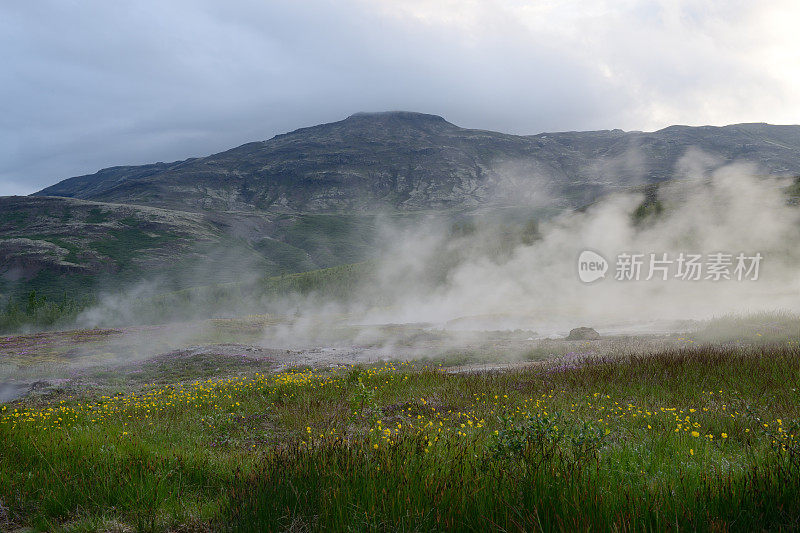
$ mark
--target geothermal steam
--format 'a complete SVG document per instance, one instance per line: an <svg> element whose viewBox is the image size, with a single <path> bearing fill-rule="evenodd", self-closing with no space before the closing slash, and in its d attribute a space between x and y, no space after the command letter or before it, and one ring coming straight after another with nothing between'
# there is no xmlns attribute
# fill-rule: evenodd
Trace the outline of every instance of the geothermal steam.
<svg viewBox="0 0 800 533"><path fill-rule="evenodd" d="M497 256L469 253L479 247L472 239L450 239L446 230L434 223L424 224L414 230L393 234L395 245L385 253L379 267L377 284L369 289L389 295L390 307L362 310L361 320L376 322L428 322L445 326L471 316L477 328L483 320L487 329L526 327L540 331L558 331L584 323L604 327L670 319L705 318L717 315L780 309L797 311L800 306L800 208L788 205L784 190L789 180L758 177L757 169L748 165L725 165L710 170L713 158L692 151L679 163L675 181L662 185L657 196L664 209L656 218L635 223L631 215L644 199L643 194L614 194L580 212L569 212L541 224L541 238L531 243L519 243L510 252ZM666 254L674 260L680 252L706 255L715 253L763 255L758 281L687 281L673 278L647 280L649 253ZM610 268L605 279L593 284L582 284L577 275L577 257L585 249L595 250L609 260ZM618 281L614 279L615 258L621 253L644 253L641 281ZM443 252L456 258L438 284L430 281L430 264L442 258Z"/></svg>

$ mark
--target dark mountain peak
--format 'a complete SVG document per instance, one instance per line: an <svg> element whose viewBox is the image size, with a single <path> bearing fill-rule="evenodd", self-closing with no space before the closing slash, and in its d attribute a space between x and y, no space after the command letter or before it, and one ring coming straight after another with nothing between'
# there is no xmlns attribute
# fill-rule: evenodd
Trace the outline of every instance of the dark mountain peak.
<svg viewBox="0 0 800 533"><path fill-rule="evenodd" d="M736 127L749 128L762 129L768 127L775 126L780 127L780 125L773 125L769 123L763 122L749 122L745 123L740 123L734 124L725 127Z"/></svg>
<svg viewBox="0 0 800 533"><path fill-rule="evenodd" d="M653 133L657 134L662 133L679 133L691 131L700 128L707 128L710 126L705 126L695 127L679 124L671 125L661 129L657 130Z"/></svg>
<svg viewBox="0 0 800 533"><path fill-rule="evenodd" d="M353 114L337 124L343 133L353 133L359 135L367 135L379 137L390 136L401 136L420 134L437 135L444 133L458 131L460 128L448 122L442 116L406 111L390 111L388 112L361 112Z"/></svg>
<svg viewBox="0 0 800 533"><path fill-rule="evenodd" d="M747 131L755 131L760 132L768 130L775 130L775 131L788 129L793 130L797 130L797 125L777 125L764 122L746 122L720 126L706 125L699 126L679 125L672 125L656 131L653 133L672 132L676 132L680 133L694 131L694 132L711 131L730 131L734 130Z"/></svg>
<svg viewBox="0 0 800 533"><path fill-rule="evenodd" d="M615 187L624 187L632 180L655 182L671 178L675 165L691 146L731 161L748 160L773 173L800 173L800 127L747 124L718 127L673 126L651 133L614 130L550 133L522 136L461 128L436 115L404 111L355 114L335 122L308 127L199 159L134 167L117 167L64 181L37 193L41 195L76 197L96 201L134 204L202 211L251 211L289 213L315 213L394 208L403 210L470 207L494 202L525 203L528 196L508 193L510 173L516 180L545 176L554 195L563 194L565 204L582 204ZM616 161L625 162L633 149L645 162L627 166Z"/></svg>
<svg viewBox="0 0 800 533"><path fill-rule="evenodd" d="M315 139L325 142L329 142L333 139L338 139L352 137L382 139L397 137L402 138L412 135L439 135L443 133L459 131L460 128L448 122L440 116L416 112L402 111L390 111L386 112L361 112L355 113L340 121L302 128L285 134L280 134L263 143L268 143L273 140Z"/></svg>
<svg viewBox="0 0 800 533"><path fill-rule="evenodd" d="M384 112L358 112L351 115L345 119L345 122L361 122L365 121L382 123L401 122L416 124L447 124L453 126L442 117L437 115L406 111L386 111Z"/></svg>

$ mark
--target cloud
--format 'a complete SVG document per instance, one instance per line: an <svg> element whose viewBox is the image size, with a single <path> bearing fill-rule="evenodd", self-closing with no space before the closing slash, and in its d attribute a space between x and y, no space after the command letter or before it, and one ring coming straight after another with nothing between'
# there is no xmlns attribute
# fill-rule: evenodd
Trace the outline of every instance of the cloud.
<svg viewBox="0 0 800 533"><path fill-rule="evenodd" d="M300 127L338 119L360 110L408 109L440 114L458 125L528 134L554 130L610 128L653 129L675 123L720 124L744 121L800 122L800 74L790 66L798 64L800 7L790 1L745 2L697 1L467 1L311 0L307 2L236 0L222 4L208 0L119 4L97 0L75 3L53 1L4 3L0 8L0 46L4 51L4 68L0 75L0 93L5 111L0 118L0 194L28 193L67 177L118 164L135 164L203 155Z"/></svg>

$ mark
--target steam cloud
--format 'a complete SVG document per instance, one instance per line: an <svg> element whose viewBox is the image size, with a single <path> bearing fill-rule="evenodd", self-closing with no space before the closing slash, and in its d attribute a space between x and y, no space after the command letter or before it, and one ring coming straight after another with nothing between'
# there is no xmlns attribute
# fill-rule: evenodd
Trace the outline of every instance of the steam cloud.
<svg viewBox="0 0 800 533"><path fill-rule="evenodd" d="M479 215L463 223L467 231L455 231L452 219L431 217L413 225L383 224L379 241L385 244L363 280L346 301L331 301L314 294L269 298L241 295L235 305L203 312L226 315L269 312L289 318L285 323L267 328L264 345L299 346L344 343L377 343L383 334L367 329L331 332L343 325L373 325L422 323L434 330L522 330L538 332L540 336L562 335L575 326L588 325L607 332L653 328L672 320L702 319L725 314L775 310L800 311L800 277L796 266L800 257L800 209L789 204L784 190L791 180L760 176L757 168L747 164L724 164L709 154L690 149L677 165L674 180L660 185L656 197L663 209L654 219L634 220L632 214L645 198L644 193L626 192L609 195L581 211L567 211L540 222L530 239L509 233L502 224L484 223ZM719 252L763 256L758 281L691 281L647 279L647 260L642 268L642 281L614 281L614 259L622 252L676 256L681 252L708 254ZM553 189L535 169L505 162L502 168L509 176L508 187L498 187L499 194L530 198L532 207L541 207L543 194L548 202ZM597 251L610 261L607 279L586 285L577 276L577 257L584 248ZM133 317L127 306L127 296L111 296L79 318L84 326L104 325L108 318ZM601 174L622 165L631 176L643 159L631 148L622 161L598 163ZM528 173L529 192L525 193L524 171Z"/></svg>
<svg viewBox="0 0 800 533"><path fill-rule="evenodd" d="M728 313L782 309L796 312L800 303L800 276L796 267L800 254L800 211L788 204L784 190L790 180L758 177L757 168L743 164L720 165L712 156L691 150L678 164L676 180L660 187L657 199L664 208L656 220L635 223L631 215L644 199L644 194L615 194L580 212L568 212L541 224L541 241L520 244L504 256L470 255L476 243L467 239L448 240L446 231L432 224L400 236L398 246L382 260L378 275L380 290L392 292L392 308L365 314L376 322L429 322L446 325L466 316L485 321L488 329L526 325L535 330L557 332L582 324L610 327L673 319L700 319ZM613 261L619 253L668 254L673 260L680 252L710 254L718 252L752 255L759 252L763 257L758 281L688 281L676 279L646 281L647 263L642 270L642 281L617 281L610 279L587 286L578 280L576 260L581 251L588 248L602 253L612 264L609 278L614 276ZM441 284L433 287L424 277L432 259L453 248L466 251Z"/></svg>

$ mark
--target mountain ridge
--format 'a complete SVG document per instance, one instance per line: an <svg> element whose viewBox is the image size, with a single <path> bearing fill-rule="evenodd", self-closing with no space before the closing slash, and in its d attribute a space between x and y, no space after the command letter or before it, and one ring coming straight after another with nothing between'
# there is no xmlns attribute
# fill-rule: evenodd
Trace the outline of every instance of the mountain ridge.
<svg viewBox="0 0 800 533"><path fill-rule="evenodd" d="M760 165L766 174L800 174L800 126L746 123L723 126L669 126L653 132L602 130L579 132L548 132L531 135L515 135L487 130L461 128L436 115L403 111L356 113L340 121L301 128L261 141L250 142L215 154L168 163L111 167L92 174L69 178L33 194L37 196L64 196L104 202L129 203L192 211L239 211L287 213L365 212L387 210L406 211L449 208L471 208L483 205L520 205L543 198L561 198L561 206L577 206L617 188L671 179L677 163L689 148L697 148L727 161L742 160Z"/></svg>

